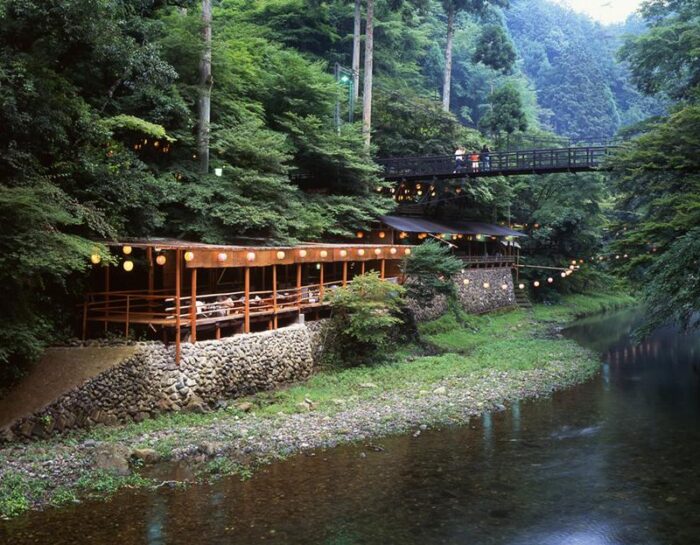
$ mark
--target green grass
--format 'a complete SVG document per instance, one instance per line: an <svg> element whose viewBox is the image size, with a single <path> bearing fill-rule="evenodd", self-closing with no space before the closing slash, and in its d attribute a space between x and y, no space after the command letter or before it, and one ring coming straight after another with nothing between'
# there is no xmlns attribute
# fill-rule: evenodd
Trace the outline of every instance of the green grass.
<svg viewBox="0 0 700 545"><path fill-rule="evenodd" d="M412 396L421 390L429 390L452 379L477 381L487 369L517 372L538 369L559 361L582 361L581 378L585 378L597 365L590 353L571 340L551 337L551 323L563 324L575 317L635 304L628 295L603 294L568 296L556 305L535 305L532 312L518 310L481 316L472 316L456 311L419 327L422 346L403 346L388 363L344 369L327 369L313 375L307 382L270 392L263 392L246 399L254 404L253 411L258 418L276 418L279 413L287 414L304 411L299 405L308 398L314 403L316 411L332 414L350 405L373 399L385 392L410 391ZM60 439L33 443L24 456L35 465L48 458L55 447L71 448L87 438L109 442L129 441L144 447L154 448L167 460L177 446L188 440L188 429L205 427L219 420L230 420L242 416L234 404L228 408L204 414L184 412L166 414L154 419L115 428L100 428L75 433ZM94 471L84 474L74 485L48 490L44 481L9 471L0 479L0 517L13 517L25 511L42 498L56 506L76 501L77 496L109 496L124 486L147 487L154 484L136 473L125 477ZM251 468L223 456L206 463L199 473L203 479L237 473L243 480L251 475ZM158 438L139 438L145 434L167 431ZM432 346L434 355L425 356L427 346Z"/></svg>

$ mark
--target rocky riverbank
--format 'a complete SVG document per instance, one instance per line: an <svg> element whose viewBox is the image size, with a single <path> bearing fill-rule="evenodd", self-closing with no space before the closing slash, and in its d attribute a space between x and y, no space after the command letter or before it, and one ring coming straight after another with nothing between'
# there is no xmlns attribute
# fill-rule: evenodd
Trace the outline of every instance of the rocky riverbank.
<svg viewBox="0 0 700 545"><path fill-rule="evenodd" d="M169 460L190 460L201 468L200 474L250 472L254 466L304 451L400 433L412 433L417 439L425 428L464 424L485 411L503 410L514 400L550 395L552 391L584 381L595 373L599 363L595 356L572 342L550 332L552 324L518 311L497 316L475 318L468 324L457 324L447 319L426 326L423 337L444 353L435 357L412 353L402 354L393 362L373 367L318 373L305 383L287 389L220 404L211 411L183 412L117 428L99 427L88 432L76 432L65 437L24 444L9 444L0 451L0 504L3 516L14 516L27 509L58 505L96 494L102 496L124 485L157 486L163 483L143 477L143 466Z"/></svg>

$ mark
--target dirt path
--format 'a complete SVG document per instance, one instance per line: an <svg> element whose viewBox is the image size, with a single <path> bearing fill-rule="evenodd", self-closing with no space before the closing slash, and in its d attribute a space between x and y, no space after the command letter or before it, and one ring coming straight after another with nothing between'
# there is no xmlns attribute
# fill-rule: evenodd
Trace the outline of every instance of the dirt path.
<svg viewBox="0 0 700 545"><path fill-rule="evenodd" d="M19 418L36 412L63 394L105 370L116 365L128 357L136 353L138 347L126 346L117 347L60 347L48 349L26 377L19 382L0 402L0 428L15 421Z"/></svg>

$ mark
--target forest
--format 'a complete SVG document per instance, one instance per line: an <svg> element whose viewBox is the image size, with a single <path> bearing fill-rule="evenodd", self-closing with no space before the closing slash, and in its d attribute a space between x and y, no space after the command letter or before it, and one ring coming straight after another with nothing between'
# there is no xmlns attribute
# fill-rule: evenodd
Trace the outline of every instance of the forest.
<svg viewBox="0 0 700 545"><path fill-rule="evenodd" d="M192 0L4 0L0 1L0 287L0 367L11 373L36 357L48 342L69 334L72 309L83 284L96 240L135 236L168 236L207 242L283 242L344 239L394 207L394 202L374 189L384 183L372 158L453 153L457 145L473 150L487 143L495 149L623 137L628 141L610 161L611 173L486 178L472 183L468 191L471 218L531 225L523 252L542 264L626 254L630 259L589 267L560 290L580 291L625 281L647 294L657 324L673 317L690 326L700 297L697 263L700 258L700 181L697 149L700 145L700 66L697 60L700 9L697 0L650 0L623 25L603 26L547 0L375 0L371 143L362 122L362 88L334 76L334 66L352 69L355 2L347 0L220 0L212 3L211 80L201 83L200 66L204 53L201 2ZM198 140L198 110L203 84L211 91L208 167L203 171Z"/></svg>

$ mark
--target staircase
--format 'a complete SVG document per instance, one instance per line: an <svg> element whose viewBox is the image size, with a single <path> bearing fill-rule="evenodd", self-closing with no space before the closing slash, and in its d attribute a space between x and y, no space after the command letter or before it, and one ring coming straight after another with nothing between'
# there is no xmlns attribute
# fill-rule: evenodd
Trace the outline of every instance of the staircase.
<svg viewBox="0 0 700 545"><path fill-rule="evenodd" d="M523 289L523 290L516 288L515 293L515 298L517 306L520 308L529 310L532 309L532 303L529 298L527 291Z"/></svg>

